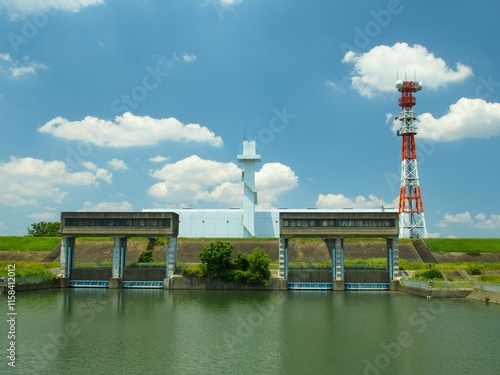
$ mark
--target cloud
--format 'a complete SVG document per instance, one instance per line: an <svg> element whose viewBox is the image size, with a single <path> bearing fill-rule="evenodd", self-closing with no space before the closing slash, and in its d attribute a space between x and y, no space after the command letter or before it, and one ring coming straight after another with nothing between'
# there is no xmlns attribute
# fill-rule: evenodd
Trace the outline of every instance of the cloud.
<svg viewBox="0 0 500 375"><path fill-rule="evenodd" d="M13 59L8 53L2 53L0 56L0 72L5 71L9 71L9 77L13 79L19 79L29 75L35 75L40 70L44 70L48 68L47 66L43 64L36 61L30 61L28 57L24 57L23 62Z"/></svg>
<svg viewBox="0 0 500 375"><path fill-rule="evenodd" d="M320 194L317 199L316 204L316 208L325 208L340 209L345 208L368 209L385 207L386 208L398 208L398 196L391 202L386 202L372 194L370 194L367 198L361 195L354 198L349 198L341 194Z"/></svg>
<svg viewBox="0 0 500 375"><path fill-rule="evenodd" d="M39 213L33 213L27 216L30 218L41 221L52 221L56 220L56 214L53 212L43 212Z"/></svg>
<svg viewBox="0 0 500 375"><path fill-rule="evenodd" d="M449 213L445 214L443 219L436 225L439 227L448 227L453 224L467 224L471 226L476 228L497 230L500 229L500 215L496 214L493 214L488 217L485 213L480 213L473 216L468 212L463 213L459 213L454 215Z"/></svg>
<svg viewBox="0 0 500 375"><path fill-rule="evenodd" d="M170 157L160 156L162 155L157 155L157 156L149 158L149 161L156 163L160 163L166 161L170 159Z"/></svg>
<svg viewBox="0 0 500 375"><path fill-rule="evenodd" d="M111 184L112 180L112 174L105 169L102 168L98 168L94 163L90 162L82 162L82 166L83 166L91 171L93 171L97 179L100 179L110 184Z"/></svg>
<svg viewBox="0 0 500 375"><path fill-rule="evenodd" d="M38 132L50 134L61 139L89 142L97 146L118 148L127 147L149 146L157 144L162 141L206 143L214 147L221 147L223 143L222 139L207 128L197 124L184 124L174 118L155 119L148 116L136 116L128 111L122 115L115 117L114 121L104 120L89 116L80 121L69 121L61 117L54 118L39 128Z"/></svg>
<svg viewBox="0 0 500 375"><path fill-rule="evenodd" d="M469 211L464 213L460 213L453 215L449 213L445 214L443 219L436 225L439 227L448 227L452 224L468 224L473 227L477 228L486 229L493 229L497 230L500 229L500 215L493 214L488 217L485 213L480 213L472 217Z"/></svg>
<svg viewBox="0 0 500 375"><path fill-rule="evenodd" d="M402 79L406 71L412 80L415 73L419 82L423 81L425 87L434 90L446 86L451 83L461 82L473 75L470 67L457 62L455 70L451 69L443 59L436 57L424 47L417 44L410 46L406 43L397 43L392 46L380 45L365 53L357 53L353 51L348 51L341 62L352 65L351 80L351 86L363 96L370 97L382 92L394 92L395 75L398 71Z"/></svg>
<svg viewBox="0 0 500 375"><path fill-rule="evenodd" d="M174 58L175 61L180 62L189 63L194 62L197 58L197 56L193 54L191 54L184 52L180 58L177 54L178 53L175 53L173 54Z"/></svg>
<svg viewBox="0 0 500 375"><path fill-rule="evenodd" d="M484 213L480 213L475 216L476 221L472 225L477 228L488 229L500 229L500 215L491 214L489 218Z"/></svg>
<svg viewBox="0 0 500 375"><path fill-rule="evenodd" d="M129 212L133 211L132 205L128 201L116 202L101 202L94 204L90 201L83 202L83 207L77 211L94 212Z"/></svg>
<svg viewBox="0 0 500 375"><path fill-rule="evenodd" d="M226 163L202 159L195 155L173 163L167 164L160 169L151 172L152 177L163 180L155 184L148 190L148 194L174 207L197 207L218 206L229 207L242 205L243 187L241 181L242 170L234 163ZM272 206L281 194L296 187L298 179L289 167L279 163L269 163L263 165L260 171L255 176L258 193L259 208L267 208Z"/></svg>
<svg viewBox="0 0 500 375"><path fill-rule="evenodd" d="M59 11L75 13L86 7L94 5L104 4L104 0L54 0L50 1L44 0L0 0L0 10L5 9L8 13L10 18L14 20L30 14L46 12L51 15L55 15Z"/></svg>
<svg viewBox="0 0 500 375"><path fill-rule="evenodd" d="M114 170L127 170L128 168L128 167L124 161L119 159L114 158L106 163Z"/></svg>
<svg viewBox="0 0 500 375"><path fill-rule="evenodd" d="M472 218L469 212L464 212L466 213L461 213L454 215L447 213L444 215L444 219L440 221L437 225L439 227L448 227L450 223L451 224L462 223L470 223L472 222Z"/></svg>
<svg viewBox="0 0 500 375"><path fill-rule="evenodd" d="M448 113L439 118L435 118L429 113L425 113L417 117L418 137L437 141L457 141L462 139L477 138L489 138L500 135L500 103L489 103L482 99L475 99L461 98L454 104L450 105ZM394 120L392 128L394 132L401 127L401 121Z"/></svg>
<svg viewBox="0 0 500 375"><path fill-rule="evenodd" d="M258 208L262 209L267 208L272 208L277 202L278 198L281 194L294 189L298 186L298 178L289 166L287 166L280 163L267 163L262 166L261 170L256 173L255 178L256 188L258 192ZM241 194L240 196L240 202L241 200Z"/></svg>
<svg viewBox="0 0 500 375"><path fill-rule="evenodd" d="M61 203L67 194L59 187L71 185L73 186L98 185L98 179L104 176L98 176L100 172L96 168L91 171L75 172L68 172L65 162L59 161L46 161L29 157L23 158L19 158L11 157L10 162L0 163L0 204L12 206L39 205L42 198L57 203Z"/></svg>

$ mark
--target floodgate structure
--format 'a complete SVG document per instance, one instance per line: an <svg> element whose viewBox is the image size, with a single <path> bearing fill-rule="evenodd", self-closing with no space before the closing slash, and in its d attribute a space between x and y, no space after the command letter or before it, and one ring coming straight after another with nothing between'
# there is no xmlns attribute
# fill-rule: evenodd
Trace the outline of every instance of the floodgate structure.
<svg viewBox="0 0 500 375"><path fill-rule="evenodd" d="M64 286L89 287L129 288L133 287L168 288L176 271L178 237L191 238L276 238L279 250L278 269L279 289L316 289L337 290L356 289L385 290L392 289L391 284L399 279L399 215L396 209L383 208L371 210L345 209L282 209L256 210L257 200L257 191L255 187L255 163L262 159L256 153L256 141L243 141L243 154L237 156L238 161L243 163L243 208L227 209L146 209L141 212L61 212L62 242L60 260ZM297 282L289 279L289 240L295 238L323 238L331 259L330 278L329 282ZM345 238L386 238L387 266L383 273L364 272L364 279L348 282L344 266L344 242ZM126 267L127 237L166 238L166 265L162 275L144 274L144 280L131 279ZM91 279L77 279L74 274L75 239L79 237L110 237L114 239L111 270Z"/></svg>

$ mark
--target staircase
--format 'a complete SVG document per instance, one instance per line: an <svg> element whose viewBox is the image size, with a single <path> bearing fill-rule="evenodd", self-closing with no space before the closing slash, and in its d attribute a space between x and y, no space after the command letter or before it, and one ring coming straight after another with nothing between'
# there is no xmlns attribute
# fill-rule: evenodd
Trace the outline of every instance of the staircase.
<svg viewBox="0 0 500 375"><path fill-rule="evenodd" d="M43 258L39 261L44 262L53 262L57 260L60 256L61 246L61 244L59 244L49 253Z"/></svg>
<svg viewBox="0 0 500 375"><path fill-rule="evenodd" d="M411 242L415 250L421 259L424 263L432 263L436 264L440 262L438 260L433 254L423 240L419 239L420 240L415 240Z"/></svg>

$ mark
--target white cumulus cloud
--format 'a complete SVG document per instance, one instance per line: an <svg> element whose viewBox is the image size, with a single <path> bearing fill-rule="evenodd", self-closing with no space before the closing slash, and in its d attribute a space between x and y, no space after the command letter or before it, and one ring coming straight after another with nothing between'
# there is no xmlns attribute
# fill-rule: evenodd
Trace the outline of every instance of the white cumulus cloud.
<svg viewBox="0 0 500 375"><path fill-rule="evenodd" d="M437 225L439 227L448 227L454 224L467 224L471 226L476 228L497 230L500 229L500 215L496 214L492 214L488 217L485 213L480 213L473 216L470 212L467 212L455 214L451 214L447 212L444 217Z"/></svg>
<svg viewBox="0 0 500 375"><path fill-rule="evenodd" d="M152 177L163 180L155 184L148 190L148 194L174 207L197 207L218 206L229 207L242 205L243 189L241 178L242 171L236 164L231 162L227 163L202 159L197 154L173 163L167 164L161 168L151 172ZM280 194L296 187L298 180L294 173L288 166L278 163L269 163L263 165L260 171L256 172L255 178L258 195L259 208L267 208L272 206L277 200Z"/></svg>
<svg viewBox="0 0 500 375"><path fill-rule="evenodd" d="M0 9L4 9L8 12L10 19L16 19L29 14L45 12L50 16L54 16L58 11L62 11L75 13L78 12L83 8L94 5L104 4L104 0L0 0Z"/></svg>
<svg viewBox="0 0 500 375"><path fill-rule="evenodd" d="M77 211L92 212L129 212L133 211L133 207L130 203L126 201L118 202L99 202L94 204L90 201L83 202L83 207Z"/></svg>
<svg viewBox="0 0 500 375"><path fill-rule="evenodd" d="M0 163L0 204L14 206L39 205L41 200L46 200L60 204L68 193L60 189L64 186L98 185L98 179L106 179L106 176L101 176L96 166L94 169L78 172L69 172L66 165L63 161L47 161L28 157L24 158L19 158L11 157L9 162Z"/></svg>
<svg viewBox="0 0 500 375"><path fill-rule="evenodd" d="M361 195L359 195L354 198L349 198L342 194L333 194L320 194L317 199L316 204L316 208L325 208L340 209L345 208L368 209L385 207L386 208L398 208L398 196L391 202L386 202L372 194L370 194L367 198Z"/></svg>
<svg viewBox="0 0 500 375"><path fill-rule="evenodd" d="M13 58L7 53L0 53L0 72L4 71L9 73L9 77L13 79L19 79L31 75L36 75L39 70L44 70L48 68L46 65L36 61L31 61L29 57L25 57L20 61Z"/></svg>
<svg viewBox="0 0 500 375"><path fill-rule="evenodd" d="M198 124L184 124L174 118L155 119L148 116L137 116L127 112L122 115L115 117L114 122L89 116L80 121L70 121L61 117L54 118L39 128L38 132L50 134L61 139L89 142L100 147L112 147L116 148L155 145L162 141L207 143L214 147L221 147L223 143L222 139L207 128Z"/></svg>
<svg viewBox="0 0 500 375"><path fill-rule="evenodd" d="M38 213L33 213L27 216L30 218L41 221L55 221L57 217L56 218L56 213L52 212L42 212Z"/></svg>
<svg viewBox="0 0 500 375"><path fill-rule="evenodd" d="M488 138L500 135L500 103L491 103L479 98L473 99L461 98L454 104L450 105L448 113L439 118L435 118L431 113L425 113L417 117L418 137L437 141L454 141L471 138ZM400 128L402 122L394 120L392 128L395 131Z"/></svg>
<svg viewBox="0 0 500 375"><path fill-rule="evenodd" d="M149 161L156 163L160 163L166 161L170 159L170 157L166 157L161 155L157 155L154 157L149 158Z"/></svg>
<svg viewBox="0 0 500 375"><path fill-rule="evenodd" d="M128 167L124 161L120 159L113 158L112 160L108 161L107 165L108 164L113 170L127 170L128 168Z"/></svg>
<svg viewBox="0 0 500 375"><path fill-rule="evenodd" d="M437 57L423 46L416 44L411 46L406 43L397 43L392 46L380 45L365 53L357 53L353 51L348 51L341 62L352 65L351 80L351 86L363 96L372 97L378 93L395 91L394 85L396 72L399 72L399 78L405 78L405 71L409 78L413 80L415 73L418 81L424 82L424 87L434 90L446 86L451 83L461 82L472 75L472 68L459 62L455 63L455 70L449 67L447 63L441 58Z"/></svg>

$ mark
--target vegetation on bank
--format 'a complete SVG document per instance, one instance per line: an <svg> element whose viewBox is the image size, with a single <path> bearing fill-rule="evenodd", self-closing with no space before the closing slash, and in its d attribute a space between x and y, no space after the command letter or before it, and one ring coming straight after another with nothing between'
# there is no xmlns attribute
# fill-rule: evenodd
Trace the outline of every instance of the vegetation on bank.
<svg viewBox="0 0 500 375"><path fill-rule="evenodd" d="M251 254L244 254L239 252L233 260L231 258L233 247L229 242L215 241L205 246L199 255L201 263L191 267L184 267L181 274L186 277L210 277L219 279L230 282L235 282L239 284L262 285L266 286L269 285L270 271L270 259L268 254L262 249L258 247L254 249Z"/></svg>
<svg viewBox="0 0 500 375"><path fill-rule="evenodd" d="M0 251L52 251L61 241L61 237L29 237L7 236L0 236Z"/></svg>
<svg viewBox="0 0 500 375"><path fill-rule="evenodd" d="M15 263L15 271L16 277L25 277L40 276L47 277L47 279L54 279L57 277L51 271L52 269L60 267L58 262L40 262L24 261L20 261ZM8 274L8 266L13 264L12 261L0 261L0 277L7 278Z"/></svg>
<svg viewBox="0 0 500 375"><path fill-rule="evenodd" d="M429 238L424 240L429 248L434 252L441 253L451 252L480 253L484 252L495 253L500 253L500 238L467 238Z"/></svg>

